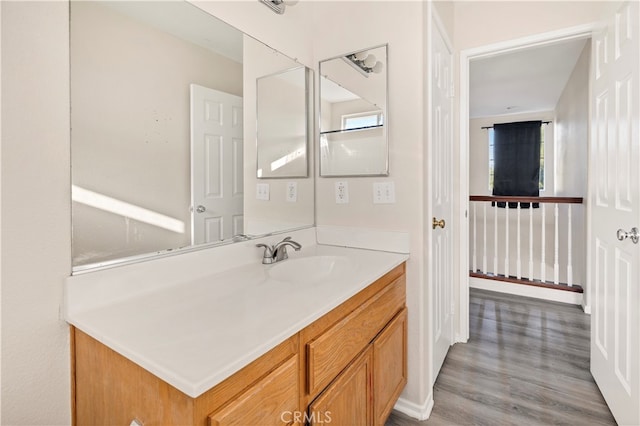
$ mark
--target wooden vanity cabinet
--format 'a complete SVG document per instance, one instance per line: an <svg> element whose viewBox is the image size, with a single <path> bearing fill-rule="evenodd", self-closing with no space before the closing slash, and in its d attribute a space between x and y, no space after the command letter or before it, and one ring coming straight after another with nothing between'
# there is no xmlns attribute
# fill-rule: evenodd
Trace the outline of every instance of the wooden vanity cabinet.
<svg viewBox="0 0 640 426"><path fill-rule="evenodd" d="M267 353L197 398L190 397L79 330L72 327L74 425L129 425L134 419L143 426L162 425L195 425L199 426L336 424L341 425L383 425L407 381L407 317L405 289L405 265L401 264L345 302L286 340Z"/></svg>
<svg viewBox="0 0 640 426"><path fill-rule="evenodd" d="M75 383L73 395L74 415L74 425L130 425L133 420L144 426L191 425L203 426L216 425L245 425L250 424L271 425L298 424L293 422L281 421L281 411L299 412L299 378L298 335L296 334L199 397L192 398L147 371L79 330L75 328L72 333L74 350L73 367Z"/></svg>
<svg viewBox="0 0 640 426"><path fill-rule="evenodd" d="M307 415L312 425L329 423L321 420L330 417L334 424L367 425L383 425L407 381L407 318L404 264L390 272L366 289L372 294L360 293L350 300L358 301L355 307L341 306L332 311L301 332L301 356L305 359L306 375L301 379L306 382L306 393L300 405L309 407ZM361 405L366 400L366 406Z"/></svg>
<svg viewBox="0 0 640 426"><path fill-rule="evenodd" d="M407 311L405 307L347 368L309 405L308 416L311 425L323 425L330 419L334 424L347 425L384 425L396 401L407 382L406 340Z"/></svg>

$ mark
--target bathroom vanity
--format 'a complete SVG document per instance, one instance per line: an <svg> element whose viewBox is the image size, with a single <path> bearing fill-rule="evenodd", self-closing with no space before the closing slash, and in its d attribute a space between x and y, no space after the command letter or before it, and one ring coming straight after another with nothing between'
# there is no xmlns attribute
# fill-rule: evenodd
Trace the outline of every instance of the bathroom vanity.
<svg viewBox="0 0 640 426"><path fill-rule="evenodd" d="M290 259L275 265L250 264L149 292L142 292L85 310L68 309L67 319L73 326L74 411L76 424L198 425L299 424L383 424L407 381L407 311L405 305L405 255L328 246L312 246L292 254ZM308 270L308 274L300 276L300 270Z"/></svg>

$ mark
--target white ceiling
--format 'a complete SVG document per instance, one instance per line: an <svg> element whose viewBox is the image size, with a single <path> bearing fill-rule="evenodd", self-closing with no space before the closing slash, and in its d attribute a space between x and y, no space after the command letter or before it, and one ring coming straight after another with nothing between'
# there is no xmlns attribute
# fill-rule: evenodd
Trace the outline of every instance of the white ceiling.
<svg viewBox="0 0 640 426"><path fill-rule="evenodd" d="M187 2L165 1L156 2L140 1L107 1L100 3L123 14L187 41L241 63L243 62L243 33L193 5Z"/></svg>
<svg viewBox="0 0 640 426"><path fill-rule="evenodd" d="M359 97L342 86L324 76L321 76L321 85L322 99L330 103L334 103L354 100L359 99Z"/></svg>
<svg viewBox="0 0 640 426"><path fill-rule="evenodd" d="M507 114L554 110L558 100L586 43L586 39L581 39L509 53L470 61L470 118L488 117Z"/></svg>

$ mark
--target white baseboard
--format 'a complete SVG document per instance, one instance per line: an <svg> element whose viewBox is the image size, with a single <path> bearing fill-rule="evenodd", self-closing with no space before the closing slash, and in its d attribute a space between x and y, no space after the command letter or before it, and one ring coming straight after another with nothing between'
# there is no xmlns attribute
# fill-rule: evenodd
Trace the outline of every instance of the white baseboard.
<svg viewBox="0 0 640 426"><path fill-rule="evenodd" d="M419 420L427 420L429 417L433 408L434 402L433 397L433 393L430 394L426 401L421 405L416 404L403 398L399 398L393 409L404 414L412 418Z"/></svg>
<svg viewBox="0 0 640 426"><path fill-rule="evenodd" d="M583 299L583 294L569 291L559 290L540 287L517 284L493 280L474 277L469 277L469 287L528 297L576 305L582 305Z"/></svg>

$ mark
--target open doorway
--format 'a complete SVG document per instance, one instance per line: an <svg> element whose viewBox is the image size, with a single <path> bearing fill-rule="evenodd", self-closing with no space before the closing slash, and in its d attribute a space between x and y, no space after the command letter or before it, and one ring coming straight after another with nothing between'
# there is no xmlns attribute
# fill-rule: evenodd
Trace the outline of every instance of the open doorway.
<svg viewBox="0 0 640 426"><path fill-rule="evenodd" d="M581 62L587 62L587 81L590 48L589 41L593 31L592 26L583 26L472 49L461 52L460 130L461 152L460 231L460 320L459 341L468 340L469 271L473 269L525 280L545 281L548 276L553 282L572 274L566 265L560 275L559 256L554 248L543 253L542 247L556 243L554 237L540 242L541 237L532 237L528 228L536 222L547 223L547 218L533 220L533 210L503 209L498 213L493 206L475 206L475 219L473 203L468 202L471 195L490 195L490 173L489 128L498 123L534 120L549 121L552 127L544 127L545 143L544 195L550 193L554 195L574 190L577 185L573 176L576 171L586 174L586 154L588 138L581 141L583 148L571 145L571 149L584 149L585 165L573 164L560 170L559 176L555 166L570 153L567 146L560 151L558 145L566 144L566 138L559 142L559 133L563 132L567 115L576 112L567 106L571 113L563 112L557 117L558 101L567 85L576 66ZM529 295L547 289L533 287L522 290L523 286L517 286L515 294ZM505 229L500 230L501 223L492 214L506 216L500 220L505 224L514 224L510 235ZM494 290L507 284L495 281L482 288ZM532 68L542 61L546 72L532 72ZM588 97L584 108L588 133ZM585 226L584 215L572 227ZM547 213L550 220L556 216L555 207ZM560 76L553 81L553 69L559 70ZM566 228L566 223L554 224L552 228ZM526 236L520 233L516 228L528 230ZM495 81L502 82L503 88L498 90ZM580 253L580 261L584 263L585 255ZM579 237L579 233L574 233L571 240ZM588 84L583 89L583 94L588 92ZM566 175L572 175L570 182L565 179ZM586 277L585 271L581 270L580 277ZM551 266L547 273L547 257ZM561 174L562 184L556 182ZM495 264L498 269L489 272ZM563 58L561 67L558 58ZM540 80L534 83L534 76ZM570 132L578 131L573 127Z"/></svg>
<svg viewBox="0 0 640 426"><path fill-rule="evenodd" d="M589 38L574 38L470 60L469 73L469 161L470 223L469 265L470 287L582 305L586 281L585 216L587 189L589 114L589 78L591 47Z"/></svg>

